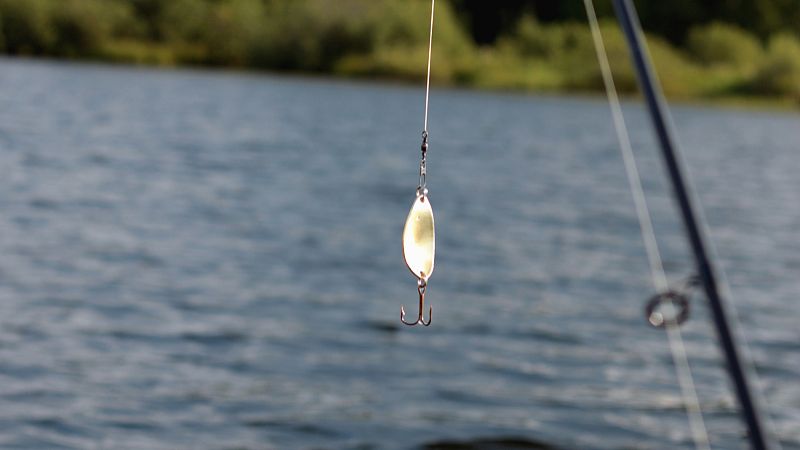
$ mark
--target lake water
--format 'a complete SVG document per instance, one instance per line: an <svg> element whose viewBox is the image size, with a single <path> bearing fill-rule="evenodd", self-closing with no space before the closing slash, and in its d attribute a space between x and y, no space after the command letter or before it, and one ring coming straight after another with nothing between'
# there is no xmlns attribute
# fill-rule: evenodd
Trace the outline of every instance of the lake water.
<svg viewBox="0 0 800 450"><path fill-rule="evenodd" d="M416 282L402 261L400 235L416 186L423 97L422 86L398 86L214 72L153 70L0 59L0 448L216 449L390 449L445 448L693 448L664 332L647 326L641 310L652 290L631 198L604 100L432 90L428 186L437 221L437 261L426 299L435 309L431 328L399 326L400 304L416 314ZM677 129L724 269L774 426L786 449L800 449L800 203L800 115L677 106L674 111ZM715 449L744 448L743 433L702 297L698 295L684 334L703 412ZM642 106L631 102L626 112L669 275L677 283L692 272L692 264Z"/></svg>

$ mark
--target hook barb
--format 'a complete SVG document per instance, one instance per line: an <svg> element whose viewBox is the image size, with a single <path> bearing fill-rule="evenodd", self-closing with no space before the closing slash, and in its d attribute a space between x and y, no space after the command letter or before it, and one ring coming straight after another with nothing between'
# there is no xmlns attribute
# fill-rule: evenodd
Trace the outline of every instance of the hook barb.
<svg viewBox="0 0 800 450"><path fill-rule="evenodd" d="M431 325L432 317L432 306L429 307L429 313L427 322L426 323L423 317L424 307L424 299L426 287L426 283L422 279L418 287L419 297L419 311L417 320L414 322L409 322L405 321L405 314L404 308L401 304L401 316L400 318L402 323L409 326L414 326L420 324L427 326Z"/></svg>

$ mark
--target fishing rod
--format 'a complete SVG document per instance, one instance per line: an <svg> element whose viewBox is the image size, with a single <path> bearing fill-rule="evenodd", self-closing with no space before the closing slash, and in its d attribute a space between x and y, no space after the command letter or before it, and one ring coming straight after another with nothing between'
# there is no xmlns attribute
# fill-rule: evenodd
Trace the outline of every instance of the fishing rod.
<svg viewBox="0 0 800 450"><path fill-rule="evenodd" d="M722 292L728 294L727 289L723 291L719 275L712 257L710 244L700 214L700 210L695 201L695 195L686 175L680 150L677 145L670 117L643 41L643 34L634 5L631 0L613 0L616 16L625 36L635 68L640 88L645 99L679 208L696 264L698 279L704 290L712 313L712 319L727 365L727 370L740 405L742 417L747 426L751 447L756 450L766 450L774 448L767 433L759 406L746 370L726 306L726 300Z"/></svg>

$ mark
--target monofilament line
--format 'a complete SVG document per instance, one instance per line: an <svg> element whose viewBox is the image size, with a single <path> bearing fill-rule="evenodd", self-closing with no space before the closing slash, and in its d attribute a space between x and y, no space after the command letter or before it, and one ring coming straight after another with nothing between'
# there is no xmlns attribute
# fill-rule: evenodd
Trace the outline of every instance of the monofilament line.
<svg viewBox="0 0 800 450"><path fill-rule="evenodd" d="M600 68L623 160L630 189L633 197L642 236L648 258L652 279L656 292L664 292L669 288L651 218L621 107L593 4L592 0L584 0L585 7ZM695 447L699 450L710 450L709 440L679 326L667 320L665 324L670 348L689 421ZM668 314L671 308L665 308Z"/></svg>
<svg viewBox="0 0 800 450"><path fill-rule="evenodd" d="M427 66L426 90L425 97L424 124L423 131L427 133L428 116L429 102L430 82L431 66L432 44L432 37L434 21L435 0L431 0L431 5L430 29L429 34L429 44Z"/></svg>

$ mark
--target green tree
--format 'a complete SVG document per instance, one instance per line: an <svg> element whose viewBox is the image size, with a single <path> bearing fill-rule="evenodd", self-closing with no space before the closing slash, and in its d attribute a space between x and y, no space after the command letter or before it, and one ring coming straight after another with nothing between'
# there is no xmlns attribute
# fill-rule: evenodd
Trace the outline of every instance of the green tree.
<svg viewBox="0 0 800 450"><path fill-rule="evenodd" d="M55 34L50 22L50 3L46 0L28 0L24 1L14 0L0 0L0 26L3 31L6 49L10 54L23 54L40 55L48 53L51 49L55 38Z"/></svg>
<svg viewBox="0 0 800 450"><path fill-rule="evenodd" d="M752 83L752 90L758 93L770 95L789 95L800 101L800 40L792 34L784 33L775 36L770 40L766 60L758 72Z"/></svg>
<svg viewBox="0 0 800 450"><path fill-rule="evenodd" d="M708 25L693 28L689 33L688 44L688 51L700 62L707 65L722 64L742 68L751 68L757 66L763 52L762 46L755 36L736 26L715 22Z"/></svg>

